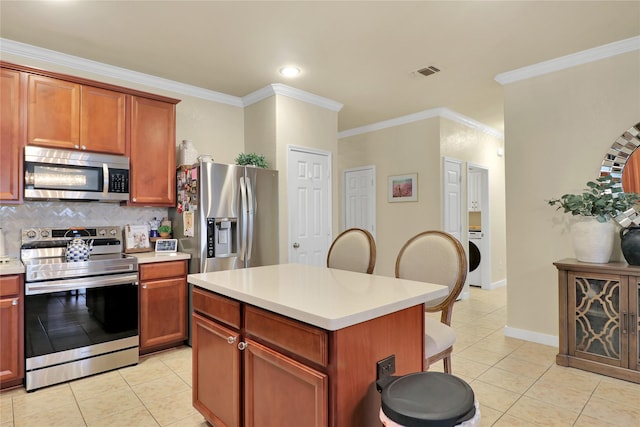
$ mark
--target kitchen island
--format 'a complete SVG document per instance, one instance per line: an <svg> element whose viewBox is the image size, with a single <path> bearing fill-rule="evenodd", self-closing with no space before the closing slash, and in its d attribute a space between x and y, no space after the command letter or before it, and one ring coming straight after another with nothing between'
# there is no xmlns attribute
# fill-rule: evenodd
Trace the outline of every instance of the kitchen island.
<svg viewBox="0 0 640 427"><path fill-rule="evenodd" d="M424 368L424 303L447 295L447 288L439 285L298 264L283 264L271 266L188 275L188 281L193 284L193 404L215 426L292 425L346 427L379 425L378 416L380 397L375 388L377 362L393 355L395 359L395 376L420 371Z"/></svg>

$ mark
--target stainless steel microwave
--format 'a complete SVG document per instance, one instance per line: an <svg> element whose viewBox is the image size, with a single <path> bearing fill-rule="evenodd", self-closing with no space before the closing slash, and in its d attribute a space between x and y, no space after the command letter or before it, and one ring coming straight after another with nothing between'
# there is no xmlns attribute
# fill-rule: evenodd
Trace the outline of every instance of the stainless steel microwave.
<svg viewBox="0 0 640 427"><path fill-rule="evenodd" d="M29 200L57 199L114 202L125 201L129 199L129 158L122 156L92 153L81 151L26 146L24 150L24 199Z"/></svg>

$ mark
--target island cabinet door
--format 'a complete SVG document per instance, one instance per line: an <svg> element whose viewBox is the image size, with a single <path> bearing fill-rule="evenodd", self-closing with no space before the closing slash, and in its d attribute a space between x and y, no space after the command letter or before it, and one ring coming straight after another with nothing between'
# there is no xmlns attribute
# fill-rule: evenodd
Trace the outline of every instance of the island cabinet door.
<svg viewBox="0 0 640 427"><path fill-rule="evenodd" d="M192 355L193 379L192 390L193 406L212 424L217 427L241 427L241 353L236 346L239 342L239 333L223 326L194 312L192 328Z"/></svg>
<svg viewBox="0 0 640 427"><path fill-rule="evenodd" d="M326 427L328 423L328 376L322 373L283 355L254 341L247 339L244 352L245 420L244 427L282 426Z"/></svg>

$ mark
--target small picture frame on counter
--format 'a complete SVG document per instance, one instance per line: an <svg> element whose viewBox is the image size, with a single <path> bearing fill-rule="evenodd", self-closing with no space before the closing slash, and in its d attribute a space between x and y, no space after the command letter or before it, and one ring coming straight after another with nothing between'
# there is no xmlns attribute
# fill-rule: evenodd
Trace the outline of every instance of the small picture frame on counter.
<svg viewBox="0 0 640 427"><path fill-rule="evenodd" d="M149 236L149 229L148 225L128 225L123 226L125 253L130 253L149 252L153 251Z"/></svg>
<svg viewBox="0 0 640 427"><path fill-rule="evenodd" d="M155 242L155 253L165 253L169 254L177 252L177 239L157 239Z"/></svg>

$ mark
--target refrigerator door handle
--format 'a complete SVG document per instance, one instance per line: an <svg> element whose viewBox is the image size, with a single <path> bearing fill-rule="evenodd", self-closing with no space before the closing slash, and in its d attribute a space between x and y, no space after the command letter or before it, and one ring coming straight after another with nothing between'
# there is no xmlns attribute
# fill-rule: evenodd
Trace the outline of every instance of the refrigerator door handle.
<svg viewBox="0 0 640 427"><path fill-rule="evenodd" d="M247 193L246 182L244 177L240 177L240 186L241 208L241 239L240 260L244 262L246 253L247 233Z"/></svg>
<svg viewBox="0 0 640 427"><path fill-rule="evenodd" d="M247 240L246 238L247 250L246 255L247 263L249 263L252 257L252 253L254 225L255 208L254 203L254 197L251 180L250 179L246 179L247 196L248 208L247 218L248 222L247 233Z"/></svg>

